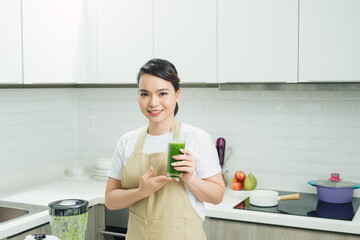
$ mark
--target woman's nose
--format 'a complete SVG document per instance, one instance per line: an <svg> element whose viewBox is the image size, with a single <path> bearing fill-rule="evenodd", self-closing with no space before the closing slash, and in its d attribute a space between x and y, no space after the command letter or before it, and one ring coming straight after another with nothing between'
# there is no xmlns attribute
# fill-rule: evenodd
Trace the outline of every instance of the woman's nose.
<svg viewBox="0 0 360 240"><path fill-rule="evenodd" d="M159 103L158 98L157 96L152 96L150 103L151 108L152 107L154 107L158 106Z"/></svg>

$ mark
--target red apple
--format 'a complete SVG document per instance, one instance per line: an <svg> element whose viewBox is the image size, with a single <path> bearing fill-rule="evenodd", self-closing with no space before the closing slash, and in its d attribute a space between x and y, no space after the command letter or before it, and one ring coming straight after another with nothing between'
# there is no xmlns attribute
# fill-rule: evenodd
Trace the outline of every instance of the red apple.
<svg viewBox="0 0 360 240"><path fill-rule="evenodd" d="M245 172L241 171L237 171L235 174L235 178L239 181L241 182L245 180L246 176Z"/></svg>
<svg viewBox="0 0 360 240"><path fill-rule="evenodd" d="M242 189L243 185L241 182L232 182L231 186L232 190L238 191Z"/></svg>

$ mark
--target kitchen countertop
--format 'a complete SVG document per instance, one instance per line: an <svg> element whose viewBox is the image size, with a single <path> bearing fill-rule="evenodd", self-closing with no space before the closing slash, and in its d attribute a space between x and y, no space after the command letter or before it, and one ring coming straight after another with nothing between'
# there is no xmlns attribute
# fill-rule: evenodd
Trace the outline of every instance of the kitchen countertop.
<svg viewBox="0 0 360 240"><path fill-rule="evenodd" d="M360 234L360 211L358 211L354 217L353 221L347 221L327 219L312 217L299 216L271 213L233 209L234 206L249 196L249 191L239 191L235 192L227 187L223 202L217 205L205 203L205 213L207 217L267 224L310 229L340 232L356 234ZM104 204L104 195L106 182L101 182L95 181L90 178L86 179L71 179L59 178L44 183L31 185L26 187L22 187L15 190L0 193L0 200L5 201L26 203L47 206L50 202L61 199L72 198L84 199L89 201L89 205ZM36 214L16 220L0 224L0 239L13 235L49 222L49 218L48 211L46 210Z"/></svg>
<svg viewBox="0 0 360 240"><path fill-rule="evenodd" d="M249 222L267 224L309 229L318 230L339 232L355 234L360 234L360 230L359 226L360 222L360 210L357 211L352 221L348 221L313 217L284 214L271 213L265 212L246 210L233 209L233 207L244 200L249 197L250 191L232 191L228 187L224 196L223 202L217 205L213 205L205 202L205 215L209 217Z"/></svg>
<svg viewBox="0 0 360 240"><path fill-rule="evenodd" d="M47 206L50 202L58 200L71 198L89 200L89 206L93 206L99 204L104 204L105 200L105 192L106 182L101 182L93 180L90 178L78 179L64 178L62 177L57 179L49 181L45 183L31 185L26 187L19 188L14 191L8 191L0 193L0 200L4 201L17 202L40 205ZM0 239L11 236L46 223L50 221L47 209L36 214L16 220L7 222L0 224Z"/></svg>

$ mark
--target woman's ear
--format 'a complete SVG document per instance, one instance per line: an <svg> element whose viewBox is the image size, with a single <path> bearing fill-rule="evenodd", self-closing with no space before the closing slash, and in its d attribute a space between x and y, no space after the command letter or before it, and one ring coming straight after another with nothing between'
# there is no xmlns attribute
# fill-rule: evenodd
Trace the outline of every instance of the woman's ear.
<svg viewBox="0 0 360 240"><path fill-rule="evenodd" d="M176 93L176 102L179 102L181 93L181 88L179 88Z"/></svg>

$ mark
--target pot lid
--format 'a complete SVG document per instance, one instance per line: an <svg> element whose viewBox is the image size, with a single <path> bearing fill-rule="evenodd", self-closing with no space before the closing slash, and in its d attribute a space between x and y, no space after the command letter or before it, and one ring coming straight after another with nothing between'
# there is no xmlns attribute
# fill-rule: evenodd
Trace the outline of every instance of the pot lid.
<svg viewBox="0 0 360 240"><path fill-rule="evenodd" d="M340 179L340 174L338 173L331 173L331 177L328 179L324 179L316 181L316 184L319 186L337 188L351 188L355 186L355 184L351 182L347 181L344 181Z"/></svg>

